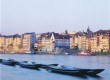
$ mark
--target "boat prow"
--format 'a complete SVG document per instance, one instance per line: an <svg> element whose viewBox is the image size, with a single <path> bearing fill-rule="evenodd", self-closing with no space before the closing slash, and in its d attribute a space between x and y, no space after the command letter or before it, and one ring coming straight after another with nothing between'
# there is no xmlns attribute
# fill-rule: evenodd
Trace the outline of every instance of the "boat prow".
<svg viewBox="0 0 110 80"><path fill-rule="evenodd" d="M18 61L16 61L12 59L6 60L2 59L2 63L6 65L15 66L17 62Z"/></svg>
<svg viewBox="0 0 110 80"><path fill-rule="evenodd" d="M90 69L89 71L88 69L87 75L96 75L100 73L106 69Z"/></svg>

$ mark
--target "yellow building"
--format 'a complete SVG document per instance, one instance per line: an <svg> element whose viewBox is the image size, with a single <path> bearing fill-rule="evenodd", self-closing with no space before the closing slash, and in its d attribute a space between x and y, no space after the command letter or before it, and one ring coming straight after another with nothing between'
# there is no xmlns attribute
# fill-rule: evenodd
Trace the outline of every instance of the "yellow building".
<svg viewBox="0 0 110 80"><path fill-rule="evenodd" d="M95 31L93 38L92 36L91 43L92 43L91 48L92 52L102 52L100 51L105 52L106 52L110 51L110 30L100 30L96 32Z"/></svg>
<svg viewBox="0 0 110 80"><path fill-rule="evenodd" d="M44 37L43 36L42 41L41 45L42 43L41 47L42 45L42 50L45 51L52 51L52 47L51 49L52 45L51 47L52 43L52 42L50 38Z"/></svg>
<svg viewBox="0 0 110 80"><path fill-rule="evenodd" d="M91 37L90 44L91 42L91 51L94 52L97 50L97 45L96 42L97 44L96 40L97 41L95 37Z"/></svg>
<svg viewBox="0 0 110 80"><path fill-rule="evenodd" d="M75 46L75 40L74 35L77 33L75 32L70 32L67 34L71 36L70 39L70 47L72 50Z"/></svg>
<svg viewBox="0 0 110 80"><path fill-rule="evenodd" d="M5 48L5 52L10 53L13 49L13 36L5 36L5 46L4 44Z"/></svg>
<svg viewBox="0 0 110 80"><path fill-rule="evenodd" d="M85 50L86 48L86 37L84 33L80 32L79 32L74 35L75 40L74 38L75 42L75 47L77 45L80 51L81 50Z"/></svg>
<svg viewBox="0 0 110 80"><path fill-rule="evenodd" d="M86 50L92 51L91 50L91 44L92 46L91 42L91 38L86 38Z"/></svg>
<svg viewBox="0 0 110 80"><path fill-rule="evenodd" d="M73 38L74 38L74 45L77 45L80 51L81 50L87 50L91 51L91 37L93 36L93 32L91 31L90 30L88 26L87 32L82 31L84 32L78 32L75 34Z"/></svg>
<svg viewBox="0 0 110 80"><path fill-rule="evenodd" d="M21 52L22 47L21 44L22 39L20 35L15 35L13 38L13 51L16 52Z"/></svg>
<svg viewBox="0 0 110 80"><path fill-rule="evenodd" d="M0 52L3 53L4 51L5 39L5 37L4 36L0 36Z"/></svg>
<svg viewBox="0 0 110 80"><path fill-rule="evenodd" d="M1 36L0 39L0 51L3 53L13 53L20 52L20 51L21 37L18 35L12 35L8 36Z"/></svg>
<svg viewBox="0 0 110 80"><path fill-rule="evenodd" d="M76 38L72 37L70 39L70 47L72 50L75 46L75 39Z"/></svg>

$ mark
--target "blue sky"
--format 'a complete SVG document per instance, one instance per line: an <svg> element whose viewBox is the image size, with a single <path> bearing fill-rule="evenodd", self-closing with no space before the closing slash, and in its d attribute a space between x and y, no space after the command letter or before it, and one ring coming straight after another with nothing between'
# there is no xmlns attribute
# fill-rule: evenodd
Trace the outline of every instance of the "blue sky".
<svg viewBox="0 0 110 80"><path fill-rule="evenodd" d="M87 29L88 25L89 25L91 30L94 31L96 31L100 29L110 29L110 1L108 0L0 0L1 8L1 14L0 12L1 18L0 16L1 21L0 29L2 34L17 34L15 33L21 34L27 32L37 32L35 33L50 32L52 31L57 32L63 32L67 29L69 32L76 31L82 31Z"/></svg>

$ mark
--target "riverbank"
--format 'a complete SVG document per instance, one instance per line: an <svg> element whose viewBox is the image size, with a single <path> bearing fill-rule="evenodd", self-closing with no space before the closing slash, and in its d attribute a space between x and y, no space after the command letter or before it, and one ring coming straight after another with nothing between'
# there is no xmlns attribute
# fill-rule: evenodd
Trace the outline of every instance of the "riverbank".
<svg viewBox="0 0 110 80"><path fill-rule="evenodd" d="M0 53L1 54L24 54L22 55L27 54L32 54L45 55L67 55L67 54L62 53L58 54L54 54L49 52L38 52L34 53ZM110 56L110 52L95 52L94 55L88 55L91 56ZM68 54L68 55L72 55L75 56L79 54L75 53L70 53L72 54Z"/></svg>
<svg viewBox="0 0 110 80"><path fill-rule="evenodd" d="M101 56L99 55L103 56L101 55L106 56L110 56L110 52L95 52L96 55Z"/></svg>

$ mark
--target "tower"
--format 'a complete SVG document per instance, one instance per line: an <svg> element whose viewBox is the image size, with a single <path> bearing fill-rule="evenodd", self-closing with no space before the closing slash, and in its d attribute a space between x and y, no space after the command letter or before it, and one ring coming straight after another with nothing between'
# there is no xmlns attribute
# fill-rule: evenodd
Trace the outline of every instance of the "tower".
<svg viewBox="0 0 110 80"><path fill-rule="evenodd" d="M90 31L89 27L88 25L87 32L88 34Z"/></svg>
<svg viewBox="0 0 110 80"><path fill-rule="evenodd" d="M68 31L66 29L65 32L66 36L68 33Z"/></svg>

